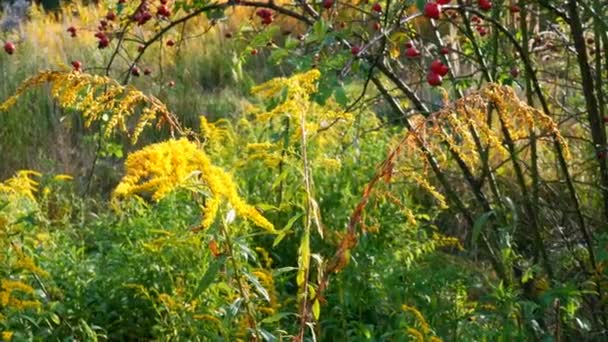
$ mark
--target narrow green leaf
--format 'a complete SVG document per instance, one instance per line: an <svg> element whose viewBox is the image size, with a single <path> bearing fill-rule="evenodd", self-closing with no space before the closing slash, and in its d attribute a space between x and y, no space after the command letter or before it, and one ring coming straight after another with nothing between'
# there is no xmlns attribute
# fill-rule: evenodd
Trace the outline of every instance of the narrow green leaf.
<svg viewBox="0 0 608 342"><path fill-rule="evenodd" d="M199 282L196 289L192 295L192 299L197 297L205 291L211 284L215 279L216 275L225 261L225 257L220 257L212 263L211 263L204 275Z"/></svg>

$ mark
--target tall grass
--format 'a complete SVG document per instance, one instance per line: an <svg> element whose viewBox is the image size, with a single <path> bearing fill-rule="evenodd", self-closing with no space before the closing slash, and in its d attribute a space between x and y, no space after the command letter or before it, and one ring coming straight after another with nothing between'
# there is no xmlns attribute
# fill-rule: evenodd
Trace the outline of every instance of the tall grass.
<svg viewBox="0 0 608 342"><path fill-rule="evenodd" d="M277 73L275 68L267 63L263 52L254 58L248 53L246 41L237 32L250 21L251 11L239 10L229 14L231 19L213 25L204 17L196 18L174 29L166 39L174 39L178 44L171 48L158 44L150 46L139 64L140 69L149 68L152 75L130 79L137 87L163 100L179 117L186 126L196 126L201 113L212 118L232 116L241 111L248 102L246 95L253 82L269 78ZM22 81L42 70L68 68L73 60L82 61L84 72L104 74L115 45L103 50L98 49L94 33L99 21L108 11L108 7L76 4L64 7L58 15L48 15L33 6L28 17L19 27L11 32L0 33L0 41L10 40L17 44L15 55L0 54L0 100L11 96ZM0 115L0 177L5 178L18 169L34 169L83 175L90 166L95 149L93 139L84 139L85 134L93 134L78 128L80 123L73 117L58 110L49 98L47 90L30 91L17 106ZM136 55L137 43L127 43L128 56L119 57L108 72L119 81L123 80L132 58ZM74 39L66 31L72 25L79 31ZM150 25L139 33L150 35L154 27ZM146 138L155 140L161 137L155 134L148 134ZM172 80L176 86L168 86ZM226 38L228 31L233 37Z"/></svg>

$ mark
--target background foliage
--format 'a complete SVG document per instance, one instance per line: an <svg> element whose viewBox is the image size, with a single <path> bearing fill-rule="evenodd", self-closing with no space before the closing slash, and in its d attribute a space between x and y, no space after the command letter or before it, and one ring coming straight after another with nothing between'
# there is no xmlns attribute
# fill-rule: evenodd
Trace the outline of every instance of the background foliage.
<svg viewBox="0 0 608 342"><path fill-rule="evenodd" d="M606 231L608 219L608 181L605 79L608 68L607 4L604 0L530 1L274 1L162 1L75 3L37 7L5 7L0 25L5 53L0 54L0 156L0 331L5 341L104 340L268 340L429 341L604 340L606 328Z"/></svg>

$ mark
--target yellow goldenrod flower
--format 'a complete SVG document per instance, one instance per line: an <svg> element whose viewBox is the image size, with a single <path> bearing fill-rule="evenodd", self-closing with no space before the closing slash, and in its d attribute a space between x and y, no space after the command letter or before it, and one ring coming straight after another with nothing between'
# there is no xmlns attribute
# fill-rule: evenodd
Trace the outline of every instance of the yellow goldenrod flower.
<svg viewBox="0 0 608 342"><path fill-rule="evenodd" d="M193 143L184 138L177 140L171 140L164 142L150 145L129 155L125 164L126 174L115 189L113 194L114 198L124 197L135 194L150 193L153 199L158 201L172 191L190 181L200 181L210 190L211 196L203 210L205 216L201 226L208 227L213 223L218 211L220 201L225 201L240 215L248 219L260 227L274 233L274 226L259 213L254 207L247 204L238 194L237 187L229 174L213 164L207 155Z"/></svg>
<svg viewBox="0 0 608 342"><path fill-rule="evenodd" d="M13 332L11 331L3 331L2 334L2 340L5 341L11 341L13 336Z"/></svg>

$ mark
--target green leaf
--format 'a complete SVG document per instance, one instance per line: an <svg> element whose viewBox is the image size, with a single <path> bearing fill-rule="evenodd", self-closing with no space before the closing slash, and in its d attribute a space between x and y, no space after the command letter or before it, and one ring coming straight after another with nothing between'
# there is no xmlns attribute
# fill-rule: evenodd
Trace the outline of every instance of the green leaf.
<svg viewBox="0 0 608 342"><path fill-rule="evenodd" d="M337 103L343 107L346 107L348 104L348 97L345 90L343 86L341 86L336 88L334 93L334 97Z"/></svg>
<svg viewBox="0 0 608 342"><path fill-rule="evenodd" d="M416 0L416 4L417 8L421 11L423 11L425 6L427 2L426 0Z"/></svg>
<svg viewBox="0 0 608 342"><path fill-rule="evenodd" d="M262 324L269 324L278 322L282 319L293 314L283 312L272 315L266 318L261 321Z"/></svg>
<svg viewBox="0 0 608 342"><path fill-rule="evenodd" d="M310 235L308 231L306 231L303 236L299 249L298 265L299 267L297 277L297 284L300 288L305 282L306 275L309 268L310 260L310 244L309 246Z"/></svg>
<svg viewBox="0 0 608 342"><path fill-rule="evenodd" d="M220 257L211 263L204 275L199 282L196 289L192 295L191 300L197 297L205 291L211 284L215 279L216 275L225 261L225 257Z"/></svg>
<svg viewBox="0 0 608 342"><path fill-rule="evenodd" d="M270 298L268 292L263 286L260 282L258 278L251 274L245 271L245 275L248 279L251 284L253 284L257 292L268 302L270 302Z"/></svg>
<svg viewBox="0 0 608 342"><path fill-rule="evenodd" d="M299 213L290 218L290 219L285 226L278 234L273 243L273 248L277 246L290 232L293 225L303 214L304 213Z"/></svg>
<svg viewBox="0 0 608 342"><path fill-rule="evenodd" d="M494 213L493 211L490 211L483 214L475 221L472 233L471 239L471 243L474 249L475 248L476 248L478 240L482 230L486 225L488 221L490 218Z"/></svg>

